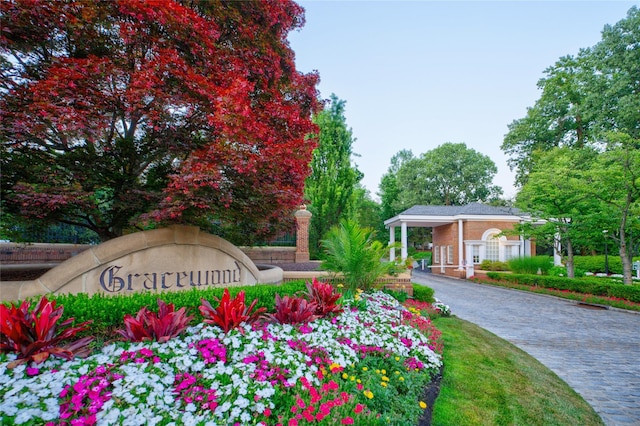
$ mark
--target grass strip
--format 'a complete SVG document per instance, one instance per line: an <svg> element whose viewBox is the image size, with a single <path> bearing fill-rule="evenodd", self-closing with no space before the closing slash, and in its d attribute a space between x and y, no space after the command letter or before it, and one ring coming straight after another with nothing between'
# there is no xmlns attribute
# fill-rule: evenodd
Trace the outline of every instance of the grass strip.
<svg viewBox="0 0 640 426"><path fill-rule="evenodd" d="M433 407L432 426L496 425L603 425L602 420L588 403L555 374L538 361L510 343L473 324L455 317L443 317L432 321L442 333L444 344L444 372L439 395Z"/></svg>

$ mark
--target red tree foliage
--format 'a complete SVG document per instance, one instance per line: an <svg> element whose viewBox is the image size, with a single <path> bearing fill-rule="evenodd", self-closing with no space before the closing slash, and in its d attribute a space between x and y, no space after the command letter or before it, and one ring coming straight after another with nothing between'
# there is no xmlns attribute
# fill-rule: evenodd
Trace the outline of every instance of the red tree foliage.
<svg viewBox="0 0 640 426"><path fill-rule="evenodd" d="M317 74L301 74L295 70L294 55L286 39L288 32L304 24L303 9L291 1L227 1L55 0L17 0L0 3L0 100L2 155L2 195L7 207L23 217L80 224L94 230L104 239L115 237L142 218L196 224L212 220L239 225L257 234L265 233L301 203L304 182L315 143L305 137L315 131L310 115L318 109Z"/></svg>

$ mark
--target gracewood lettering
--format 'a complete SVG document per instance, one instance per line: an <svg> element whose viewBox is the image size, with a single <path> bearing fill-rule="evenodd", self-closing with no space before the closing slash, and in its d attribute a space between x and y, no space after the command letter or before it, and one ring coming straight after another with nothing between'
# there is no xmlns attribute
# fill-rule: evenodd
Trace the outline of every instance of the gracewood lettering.
<svg viewBox="0 0 640 426"><path fill-rule="evenodd" d="M100 276L100 285L107 292L114 293L122 291L157 290L165 290L173 288L178 288L237 284L241 283L241 268L238 262L234 260L235 268L231 269L217 270L191 271L169 272L153 272L120 274L121 266L111 266L103 270Z"/></svg>

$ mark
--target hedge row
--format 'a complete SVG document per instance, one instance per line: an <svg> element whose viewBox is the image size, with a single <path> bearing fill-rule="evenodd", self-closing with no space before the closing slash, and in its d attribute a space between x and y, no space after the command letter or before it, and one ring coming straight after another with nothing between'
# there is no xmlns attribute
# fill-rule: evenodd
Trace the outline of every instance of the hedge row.
<svg viewBox="0 0 640 426"><path fill-rule="evenodd" d="M608 282L599 278L583 278L571 279L562 277L535 275L509 274L494 272L487 272L488 277L495 280L554 289L571 291L580 293L619 298L633 302L640 303L640 285L627 285Z"/></svg>
<svg viewBox="0 0 640 426"><path fill-rule="evenodd" d="M595 256L574 256L574 268L593 273L605 273L605 255L597 255ZM607 257L608 269L609 273L616 274L623 274L623 269L620 256L610 255ZM640 257L635 257L632 261L640 261Z"/></svg>
<svg viewBox="0 0 640 426"><path fill-rule="evenodd" d="M75 324L89 320L93 320L93 326L109 328L116 327L122 327L123 319L125 314L135 315L142 307L147 307L152 311L157 311L157 299L174 304L176 308L186 307L189 314L193 315L196 322L202 322L202 317L198 309L201 304L201 299L209 300L215 306L214 298L221 299L224 288L209 288L204 290L194 289L180 292L148 293L136 293L129 295L105 295L96 293L90 296L86 294L63 294L52 297L58 304L64 307L63 319L75 318ZM265 307L269 312L274 310L276 292L282 296L294 294L305 289L305 280L287 282L279 286L269 285L263 285L228 288L232 297L241 291L245 290L245 303L250 304L254 299L258 300L256 307Z"/></svg>

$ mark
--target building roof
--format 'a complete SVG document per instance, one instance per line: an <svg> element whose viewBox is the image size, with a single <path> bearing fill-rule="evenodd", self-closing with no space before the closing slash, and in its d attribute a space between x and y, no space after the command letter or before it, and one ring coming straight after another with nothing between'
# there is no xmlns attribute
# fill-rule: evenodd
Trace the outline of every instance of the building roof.
<svg viewBox="0 0 640 426"><path fill-rule="evenodd" d="M422 205L414 206L389 219L384 222L386 226L398 226L403 223L413 227L431 227L438 226L460 220L484 220L519 221L531 218L529 215L514 207L499 207L491 206L480 203L472 203L462 206Z"/></svg>
<svg viewBox="0 0 640 426"><path fill-rule="evenodd" d="M519 208L511 207L498 207L487 205L480 203L471 203L466 205L460 206L425 205L416 205L400 213L400 215L416 215L439 216L475 215L508 215L519 216L522 214Z"/></svg>

